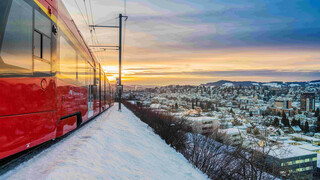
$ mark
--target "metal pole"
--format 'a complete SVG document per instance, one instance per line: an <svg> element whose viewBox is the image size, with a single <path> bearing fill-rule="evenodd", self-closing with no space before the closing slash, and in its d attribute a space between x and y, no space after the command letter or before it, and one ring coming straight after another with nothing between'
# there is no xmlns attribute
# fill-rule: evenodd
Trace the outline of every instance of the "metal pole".
<svg viewBox="0 0 320 180"><path fill-rule="evenodd" d="M121 78L121 74L122 68L121 64L122 54L122 19L123 17L127 19L124 20L127 20L128 18L128 16L122 16L122 14L119 14L119 26L113 26L95 25L89 25L89 27L95 27L112 28L119 28L119 44L118 48L119 52L119 84L118 84L120 89L119 92L119 111L121 111L122 92L123 88L122 89ZM98 47L118 47L116 46L95 46ZM95 47L94 45L93 47Z"/></svg>
<svg viewBox="0 0 320 180"><path fill-rule="evenodd" d="M121 65L122 49L122 14L119 14L119 89L120 87L119 92L119 111L121 111L122 92L120 91L122 91L121 84L121 67L122 69Z"/></svg>

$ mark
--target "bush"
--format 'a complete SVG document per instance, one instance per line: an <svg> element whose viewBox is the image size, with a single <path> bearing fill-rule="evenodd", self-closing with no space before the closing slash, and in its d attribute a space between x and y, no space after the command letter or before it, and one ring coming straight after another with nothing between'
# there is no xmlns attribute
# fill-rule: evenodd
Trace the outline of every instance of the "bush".
<svg viewBox="0 0 320 180"><path fill-rule="evenodd" d="M232 142L225 134L216 129L211 134L203 135L190 132L190 128L187 124L185 119L171 116L167 114L155 112L150 109L141 107L124 101L124 105L128 108L142 121L149 125L154 131L156 133L170 145L183 155L187 160L204 173L211 179L239 179L243 180L250 179L276 179L275 177L265 172L273 174L278 174L277 169L271 168L266 163L265 159L269 152L256 153L258 151L244 149L241 145L237 146L231 146Z"/></svg>
<svg viewBox="0 0 320 180"><path fill-rule="evenodd" d="M188 129L185 123L186 121L182 118L176 118L172 116L166 114L155 112L150 109L145 108L126 102L122 103L128 108L142 121L149 125L154 131L157 134L163 139L165 140L167 144L168 144L180 152L184 151L187 137L186 137L185 133Z"/></svg>

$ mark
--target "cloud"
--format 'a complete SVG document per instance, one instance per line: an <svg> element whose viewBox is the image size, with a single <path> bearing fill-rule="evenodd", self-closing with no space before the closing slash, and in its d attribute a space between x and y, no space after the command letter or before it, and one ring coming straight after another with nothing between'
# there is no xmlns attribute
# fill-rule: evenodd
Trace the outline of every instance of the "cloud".
<svg viewBox="0 0 320 180"><path fill-rule="evenodd" d="M232 71L188 71L178 72L180 71L174 72L137 72L133 74L130 75L133 76L166 76L175 75L173 76L188 75L203 76L210 77L215 77L219 76L224 77L235 77L239 76L260 77L277 77L280 79L284 77L305 77L320 78L320 71L288 71L266 70L234 70Z"/></svg>
<svg viewBox="0 0 320 180"><path fill-rule="evenodd" d="M234 81L244 76L253 79L259 77L273 79L298 78L311 79L319 78L319 68L320 30L320 2L313 0L274 0L270 1L260 0L204 0L200 1L196 0L134 0L127 3L128 18L125 42L124 67L128 76L132 77L139 77L141 82L151 77L155 78L159 77L163 78L161 82L165 83L173 79L177 82L186 77L198 82L203 79L231 77ZM109 25L116 25L119 21L115 18L123 9L123 1L99 0L93 0L95 23ZM118 36L115 30L97 29L98 38L101 44L117 44ZM107 57L102 62L104 67L117 65L117 53L109 52L101 53ZM79 13L75 13L76 9L72 1L63 0L69 4L77 21L83 21ZM84 35L90 40L90 31ZM88 31L87 26L82 22L84 30ZM84 6L80 6L84 13ZM129 79L134 82L134 78Z"/></svg>
<svg viewBox="0 0 320 180"><path fill-rule="evenodd" d="M224 2L217 0L211 2L205 1L200 9L190 12L183 13L174 11L164 15L155 15L149 16L139 15L137 16L133 15L132 19L133 29L143 28L154 36L158 37L156 40L162 48L188 49L199 50L203 49L230 48L247 46L248 47L263 46L320 46L320 15L319 11L320 3L309 1L294 0L289 2L284 0L266 1L241 1L241 3L233 1ZM183 1L191 3L195 1ZM218 8L214 6L218 4Z"/></svg>

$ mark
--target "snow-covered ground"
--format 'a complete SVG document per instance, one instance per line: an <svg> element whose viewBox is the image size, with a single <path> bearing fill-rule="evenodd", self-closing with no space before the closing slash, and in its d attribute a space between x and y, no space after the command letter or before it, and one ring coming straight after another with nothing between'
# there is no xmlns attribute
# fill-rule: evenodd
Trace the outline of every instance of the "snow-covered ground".
<svg viewBox="0 0 320 180"><path fill-rule="evenodd" d="M127 108L123 107L122 113L117 111L117 104L90 123L51 147L43 151L33 158L28 161L21 164L0 177L0 179L78 179L175 179L206 179L206 176L197 169L193 168L183 156L170 147L157 135L153 133L152 129L142 122L131 112Z"/></svg>

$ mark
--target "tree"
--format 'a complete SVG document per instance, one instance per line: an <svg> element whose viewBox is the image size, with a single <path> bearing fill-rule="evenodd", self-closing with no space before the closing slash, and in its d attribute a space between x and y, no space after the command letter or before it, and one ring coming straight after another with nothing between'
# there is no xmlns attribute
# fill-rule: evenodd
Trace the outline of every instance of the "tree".
<svg viewBox="0 0 320 180"><path fill-rule="evenodd" d="M205 112L208 112L208 108L207 104L208 103L204 104L204 108Z"/></svg>
<svg viewBox="0 0 320 180"><path fill-rule="evenodd" d="M264 115L266 116L271 115L272 111L269 107L265 110Z"/></svg>
<svg viewBox="0 0 320 180"><path fill-rule="evenodd" d="M244 180L248 179L263 180L267 179L269 180L278 179L277 176L280 176L280 171L288 175L290 170L285 167L278 168L280 167L275 165L281 163L275 159L269 159L268 156L275 149L282 155L286 153L286 149L279 150L280 145L274 144L269 144L269 147L254 147L250 150L244 149L241 142L237 145L233 145L234 141L228 136L216 129L214 129L212 133L206 136L194 133L189 135L186 151L181 153L194 165L207 175L211 179L235 179ZM258 144L260 141L255 138L250 140L254 142L254 144ZM271 176L270 174L275 174L275 176Z"/></svg>
<svg viewBox="0 0 320 180"><path fill-rule="evenodd" d="M285 127L288 127L289 125L289 120L288 120L285 112L283 112L282 115L281 123L284 124Z"/></svg>
<svg viewBox="0 0 320 180"><path fill-rule="evenodd" d="M202 102L200 102L200 106L203 111L204 107L204 106Z"/></svg>
<svg viewBox="0 0 320 180"><path fill-rule="evenodd" d="M212 102L211 101L207 101L206 104L207 108L210 109L208 108L212 109Z"/></svg>
<svg viewBox="0 0 320 180"><path fill-rule="evenodd" d="M260 133L259 129L255 128L253 134L257 136L257 135L261 134Z"/></svg>
<svg viewBox="0 0 320 180"><path fill-rule="evenodd" d="M297 125L302 129L300 130L304 130L304 128L301 124L300 118L298 121L297 119Z"/></svg>
<svg viewBox="0 0 320 180"><path fill-rule="evenodd" d="M296 121L294 117L291 124L291 126L298 126L299 125L297 119Z"/></svg>
<svg viewBox="0 0 320 180"><path fill-rule="evenodd" d="M313 116L318 117L319 115L319 108L317 108L315 112L315 115Z"/></svg>
<svg viewBox="0 0 320 180"><path fill-rule="evenodd" d="M277 112L277 116L281 116L281 113L279 112Z"/></svg>
<svg viewBox="0 0 320 180"><path fill-rule="evenodd" d="M277 118L275 118L273 124L274 125L272 126L279 127L279 119Z"/></svg>
<svg viewBox="0 0 320 180"><path fill-rule="evenodd" d="M316 124L316 132L320 132L320 116L318 116Z"/></svg>
<svg viewBox="0 0 320 180"><path fill-rule="evenodd" d="M304 129L305 133L309 132L309 124L307 120L305 123L305 128Z"/></svg>

